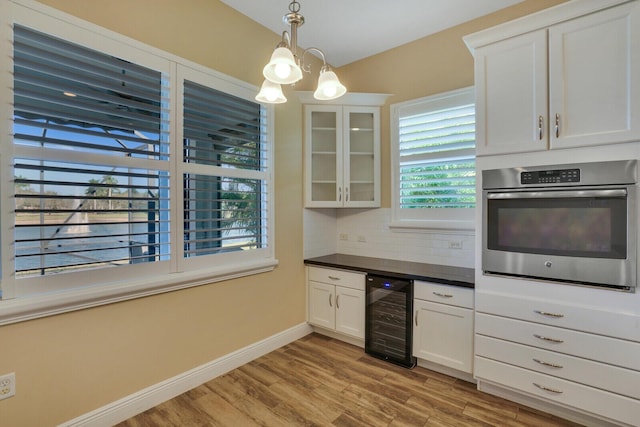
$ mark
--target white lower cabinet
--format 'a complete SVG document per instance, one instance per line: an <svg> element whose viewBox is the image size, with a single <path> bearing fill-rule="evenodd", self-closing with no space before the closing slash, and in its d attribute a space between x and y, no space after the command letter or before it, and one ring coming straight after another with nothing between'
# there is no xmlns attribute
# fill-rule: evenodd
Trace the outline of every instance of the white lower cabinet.
<svg viewBox="0 0 640 427"><path fill-rule="evenodd" d="M606 309L606 299L635 298L630 294L603 294L601 307L591 307L558 299L545 299L538 296L526 296L489 290L491 279L482 280L476 302L474 375L479 382L500 386L541 399L545 402L607 421L609 425L637 426L640 419L640 362L639 317L628 311ZM531 282L530 286L540 290L540 294L551 293L543 284ZM565 292L578 295L580 288L564 288Z"/></svg>
<svg viewBox="0 0 640 427"><path fill-rule="evenodd" d="M358 338L364 339L365 333L365 275L361 273L350 272L326 268L314 267L308 267L308 320L310 324L332 331Z"/></svg>
<svg viewBox="0 0 640 427"><path fill-rule="evenodd" d="M576 382L562 379L555 376L543 374L498 361L482 357L477 357L475 363L476 369L486 376L499 383L558 404L581 409L588 413L625 423L631 426L637 426L640 414L640 401ZM590 373L584 378L594 375Z"/></svg>
<svg viewBox="0 0 640 427"><path fill-rule="evenodd" d="M473 289L425 282L417 281L414 284L414 306L413 355L418 358L466 373L472 373L473 347Z"/></svg>

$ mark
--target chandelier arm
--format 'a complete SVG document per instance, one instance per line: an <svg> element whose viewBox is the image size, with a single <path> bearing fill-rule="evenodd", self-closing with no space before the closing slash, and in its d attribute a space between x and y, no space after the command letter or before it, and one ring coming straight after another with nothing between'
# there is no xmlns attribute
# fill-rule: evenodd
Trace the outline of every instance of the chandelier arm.
<svg viewBox="0 0 640 427"><path fill-rule="evenodd" d="M278 43L278 47L285 47L291 49L291 37L289 33L286 30L282 32L281 40L279 44Z"/></svg>
<svg viewBox="0 0 640 427"><path fill-rule="evenodd" d="M303 71L309 73L311 72L311 66L310 64L306 64L304 59L306 54L311 51L315 51L315 52L319 53L322 58L323 64L322 69L329 67L326 61L325 55L323 51L320 49L315 47L311 47L304 50L301 57L301 62L300 66Z"/></svg>

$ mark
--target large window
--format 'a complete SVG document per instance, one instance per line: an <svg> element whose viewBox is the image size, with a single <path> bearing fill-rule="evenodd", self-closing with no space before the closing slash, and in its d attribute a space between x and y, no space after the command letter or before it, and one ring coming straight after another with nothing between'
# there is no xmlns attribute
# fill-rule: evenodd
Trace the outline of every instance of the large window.
<svg viewBox="0 0 640 427"><path fill-rule="evenodd" d="M253 102L254 87L69 17L62 20L10 3L0 21L5 29L2 56L14 60L2 69L2 81L10 81L0 97L10 115L0 126L2 133L13 137L1 139L2 213L0 217L1 259L0 308L6 308L7 317L0 316L0 324L20 314L25 301L35 300L43 313L51 308L46 303L69 308L152 293L273 269L270 148L272 131L271 108Z"/></svg>
<svg viewBox="0 0 640 427"><path fill-rule="evenodd" d="M465 229L472 228L475 199L475 110L473 88L459 90L391 106L393 185L393 218L392 225L400 227Z"/></svg>

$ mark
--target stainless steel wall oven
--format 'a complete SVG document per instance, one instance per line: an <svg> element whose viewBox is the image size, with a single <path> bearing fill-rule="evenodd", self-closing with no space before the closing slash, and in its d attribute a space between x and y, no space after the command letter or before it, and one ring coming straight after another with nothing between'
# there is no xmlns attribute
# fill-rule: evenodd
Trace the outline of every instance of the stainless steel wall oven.
<svg viewBox="0 0 640 427"><path fill-rule="evenodd" d="M630 291L635 291L637 270L637 160L617 161L488 170L482 172L483 199L482 220L482 268L485 273L549 280Z"/></svg>

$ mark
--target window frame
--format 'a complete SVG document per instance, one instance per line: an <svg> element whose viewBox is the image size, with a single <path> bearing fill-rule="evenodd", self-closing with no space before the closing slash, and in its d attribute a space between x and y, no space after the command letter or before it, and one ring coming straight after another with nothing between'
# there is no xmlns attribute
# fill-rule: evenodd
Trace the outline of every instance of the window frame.
<svg viewBox="0 0 640 427"><path fill-rule="evenodd" d="M475 104L475 88L471 86L390 105L391 181L391 199L392 197L390 227L398 231L410 231L414 230L423 231L433 230L437 232L453 232L460 231L467 232L475 229L475 208L427 209L400 209L400 168L399 131L399 121L402 113L409 111L413 114L421 112L435 111L456 106L470 102Z"/></svg>
<svg viewBox="0 0 640 427"><path fill-rule="evenodd" d="M212 88L253 102L257 87L57 10L29 0L9 0L0 3L0 54L7 58L13 57L13 25L18 24L162 72L169 80L169 123L170 159L167 169L171 171L170 178L171 257L169 261L135 264L101 270L89 270L42 277L44 283L71 279L84 285L60 291L39 293L23 296L16 290L12 248L14 215L12 211L14 190L13 175L13 60L4 61L0 68L0 99L6 100L0 120L0 135L4 135L0 159L0 199L0 287L2 294L0 301L0 325L181 289L274 270L277 263L275 256L275 199L273 170L274 108L270 105L261 105L267 148L266 170L262 176L266 183L268 196L261 212L266 212L267 244L265 248L239 253L217 254L185 259L181 250L182 238L180 232L183 215L182 198L182 133L181 77L187 75L195 76L206 85ZM94 284L85 285L97 276L95 271L102 271L103 278ZM212 259L217 260L212 268Z"/></svg>

